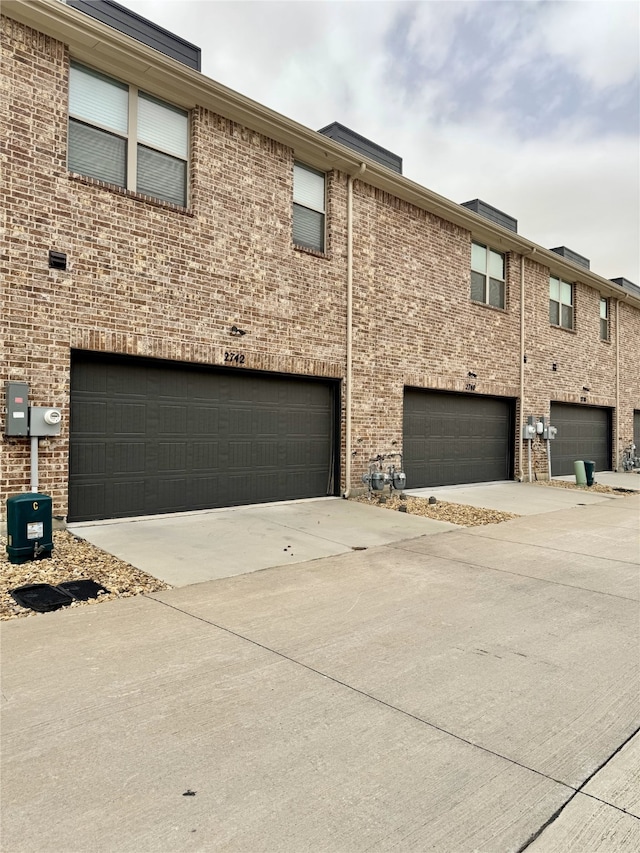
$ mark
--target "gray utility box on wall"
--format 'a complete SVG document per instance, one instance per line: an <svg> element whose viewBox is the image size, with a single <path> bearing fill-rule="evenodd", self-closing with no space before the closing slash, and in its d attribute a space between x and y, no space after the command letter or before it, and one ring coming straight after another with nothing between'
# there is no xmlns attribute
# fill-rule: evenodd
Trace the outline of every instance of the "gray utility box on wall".
<svg viewBox="0 0 640 853"><path fill-rule="evenodd" d="M20 437L24 437L28 436L29 421L28 416L28 384L24 382L14 381L5 381L6 403L6 418L4 431L6 436Z"/></svg>
<svg viewBox="0 0 640 853"><path fill-rule="evenodd" d="M38 437L51 436L56 436L60 435L61 424L62 416L59 408L51 407L29 407L29 435Z"/></svg>

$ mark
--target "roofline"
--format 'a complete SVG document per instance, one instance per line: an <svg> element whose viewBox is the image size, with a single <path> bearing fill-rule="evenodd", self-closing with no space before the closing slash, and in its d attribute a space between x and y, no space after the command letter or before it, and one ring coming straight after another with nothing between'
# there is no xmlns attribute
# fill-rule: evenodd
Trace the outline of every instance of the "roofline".
<svg viewBox="0 0 640 853"><path fill-rule="evenodd" d="M531 256L557 276L586 284L607 296L618 298L640 308L640 298L610 281L517 234L487 220L477 214L323 135L219 83L58 0L2 0L2 14L67 44L72 57L119 77L186 108L201 106L291 148L296 158L324 171L335 169L354 176L366 162L366 170L359 180L429 212L470 232L473 238L489 243L495 248Z"/></svg>

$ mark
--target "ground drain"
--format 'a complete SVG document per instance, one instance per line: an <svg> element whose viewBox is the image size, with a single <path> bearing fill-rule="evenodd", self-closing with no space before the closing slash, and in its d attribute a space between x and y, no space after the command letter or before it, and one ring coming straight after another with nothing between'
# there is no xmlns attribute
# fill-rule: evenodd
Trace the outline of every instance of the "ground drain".
<svg viewBox="0 0 640 853"><path fill-rule="evenodd" d="M84 601L97 598L100 593L108 593L107 589L91 579L82 579L73 581L68 581L55 586L48 584L37 584L27 585L10 591L11 596L20 606L31 609L37 612L50 612L71 604L73 600Z"/></svg>
<svg viewBox="0 0 640 853"><path fill-rule="evenodd" d="M47 612L55 610L68 605L73 601L73 597L68 593L49 584L34 584L21 587L9 592L13 598L20 606L31 609L37 612Z"/></svg>

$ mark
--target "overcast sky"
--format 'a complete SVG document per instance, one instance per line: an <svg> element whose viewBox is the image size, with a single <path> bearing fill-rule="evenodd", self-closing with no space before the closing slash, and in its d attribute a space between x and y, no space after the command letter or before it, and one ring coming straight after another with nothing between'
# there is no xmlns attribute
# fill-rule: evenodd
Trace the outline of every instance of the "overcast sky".
<svg viewBox="0 0 640 853"><path fill-rule="evenodd" d="M202 48L202 73L315 130L336 120L403 157L403 175L458 203L478 197L518 219L518 233L548 248L564 245L591 259L591 270L607 278L623 276L640 285L640 154L640 4L635 0L593 2L544 0L413 2L270 0L120 0L123 4Z"/></svg>

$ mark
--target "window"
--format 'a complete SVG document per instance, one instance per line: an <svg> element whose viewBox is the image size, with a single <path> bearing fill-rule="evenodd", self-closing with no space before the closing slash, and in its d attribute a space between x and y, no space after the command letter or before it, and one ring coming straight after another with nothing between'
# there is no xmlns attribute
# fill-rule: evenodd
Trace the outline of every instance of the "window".
<svg viewBox="0 0 640 853"><path fill-rule="evenodd" d="M324 252L325 240L325 174L295 162L294 170L293 241L296 245Z"/></svg>
<svg viewBox="0 0 640 853"><path fill-rule="evenodd" d="M555 277L550 277L550 288L549 315L551 325L558 326L569 329L574 329L573 287L573 285Z"/></svg>
<svg viewBox="0 0 640 853"><path fill-rule="evenodd" d="M473 242L471 257L471 300L504 309L505 305L505 256L481 244Z"/></svg>
<svg viewBox="0 0 640 853"><path fill-rule="evenodd" d="M600 298L600 339L604 341L609 341L609 300L605 298Z"/></svg>
<svg viewBox="0 0 640 853"><path fill-rule="evenodd" d="M186 205L188 146L188 113L129 86L85 67L72 63L70 71L68 164L71 171L179 205Z"/></svg>

